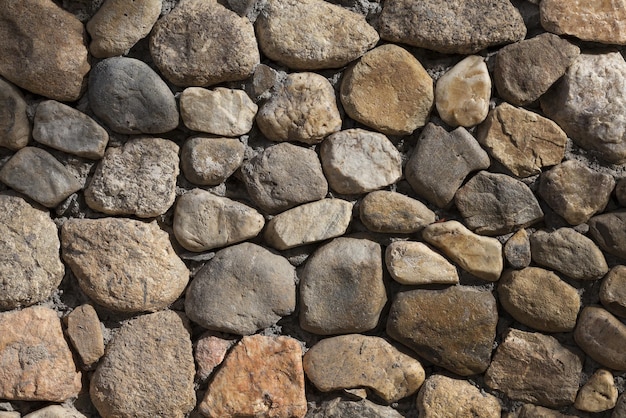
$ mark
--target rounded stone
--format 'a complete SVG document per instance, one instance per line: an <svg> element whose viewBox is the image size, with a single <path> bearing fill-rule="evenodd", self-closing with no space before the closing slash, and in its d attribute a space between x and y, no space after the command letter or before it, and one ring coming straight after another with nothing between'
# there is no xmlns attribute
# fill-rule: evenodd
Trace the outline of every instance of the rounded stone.
<svg viewBox="0 0 626 418"><path fill-rule="evenodd" d="M18 150L24 147L28 144L31 129L27 114L27 104L21 91L11 84L0 78L0 146L12 150Z"/></svg>
<svg viewBox="0 0 626 418"><path fill-rule="evenodd" d="M599 295L602 305L613 314L626 319L626 266L622 265L619 265L612 268L607 275L603 278Z"/></svg>
<svg viewBox="0 0 626 418"><path fill-rule="evenodd" d="M617 318L603 308L592 306L587 306L582 311L579 317L574 333L574 338L578 346L588 355L603 366L619 371L626 371L626 351L623 350L626 343L626 325Z"/></svg>
<svg viewBox="0 0 626 418"><path fill-rule="evenodd" d="M617 402L618 395L618 391L614 381L614 376L610 371L602 369L598 369L589 379L579 391L574 405L578 410L596 413L603 412L614 408Z"/></svg>
<svg viewBox="0 0 626 418"><path fill-rule="evenodd" d="M235 138L217 138L201 136L197 136L186 140L182 148L180 159L181 163L181 167L185 177L191 182L195 184L212 186L221 184L235 172L241 165L243 161L246 148L244 144Z"/></svg>
<svg viewBox="0 0 626 418"><path fill-rule="evenodd" d="M600 248L608 253L618 257L622 259L626 258L626 211L620 210L620 211L604 213L594 216L588 221L589 229L588 234Z"/></svg>
<svg viewBox="0 0 626 418"><path fill-rule="evenodd" d="M421 242L405 241L395 241L388 246L385 253L385 261L388 270L393 279L402 284L411 285L434 284L457 284L460 280L455 266L450 263L446 258L431 249L425 244Z"/></svg>
<svg viewBox="0 0 626 418"><path fill-rule="evenodd" d="M425 226L434 222L436 217L434 213L419 201L399 193L387 191L374 191L365 196L362 200L360 206L360 216L361 220L368 229L375 232L407 234L418 232Z"/></svg>

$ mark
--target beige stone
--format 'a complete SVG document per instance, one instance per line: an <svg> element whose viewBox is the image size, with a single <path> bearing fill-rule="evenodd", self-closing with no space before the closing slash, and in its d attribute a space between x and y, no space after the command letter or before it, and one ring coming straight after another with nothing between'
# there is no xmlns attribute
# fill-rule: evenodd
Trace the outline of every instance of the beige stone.
<svg viewBox="0 0 626 418"><path fill-rule="evenodd" d="M388 270L393 279L402 284L411 285L434 284L457 284L460 280L455 266L448 262L446 258L434 251L425 244L421 242L405 241L395 241L388 246L385 253L385 261Z"/></svg>
<svg viewBox="0 0 626 418"><path fill-rule="evenodd" d="M399 193L387 191L374 191L365 196L361 201L360 206L360 216L361 220L368 229L375 232L407 234L418 232L425 226L434 222L436 217L434 212L429 209L419 201Z"/></svg>
<svg viewBox="0 0 626 418"><path fill-rule="evenodd" d="M65 319L67 329L67 334L73 346L78 353L84 365L88 368L94 365L104 354L104 344L102 330L98 316L93 306L86 304L76 307Z"/></svg>
<svg viewBox="0 0 626 418"><path fill-rule="evenodd" d="M2 134L0 137L0 146L12 150L18 150L24 147L28 144L30 133L30 123L27 116L27 104L21 91L11 84L0 78L0 131Z"/></svg>
<svg viewBox="0 0 626 418"><path fill-rule="evenodd" d="M580 389L576 398L574 405L578 410L597 413L606 411L615 407L618 396L618 391L614 381L613 375L610 371L602 369L598 369Z"/></svg>
<svg viewBox="0 0 626 418"><path fill-rule="evenodd" d="M184 144L181 150L181 168L186 178L193 184L214 186L223 182L235 172L241 165L244 159L245 145L235 138L216 138L201 136L197 136L187 140Z"/></svg>
<svg viewBox="0 0 626 418"><path fill-rule="evenodd" d="M566 415L552 409L547 408L531 404L524 404L517 412L516 414L511 416L511 418L577 418L573 415Z"/></svg>
<svg viewBox="0 0 626 418"><path fill-rule="evenodd" d="M596 361L606 367L620 371L626 370L626 352L623 347L626 346L626 325L607 311L599 307L589 306L583 309L579 317L574 334L575 341L583 350L587 354Z"/></svg>
<svg viewBox="0 0 626 418"><path fill-rule="evenodd" d="M611 269L607 275L603 278L599 295L602 305L613 314L626 319L626 266L622 265L617 265Z"/></svg>
<svg viewBox="0 0 626 418"><path fill-rule="evenodd" d="M73 408L68 406L54 405L50 405L50 406L43 408L31 413L27 414L22 418L87 418L87 417ZM3 418L1 414L0 418Z"/></svg>

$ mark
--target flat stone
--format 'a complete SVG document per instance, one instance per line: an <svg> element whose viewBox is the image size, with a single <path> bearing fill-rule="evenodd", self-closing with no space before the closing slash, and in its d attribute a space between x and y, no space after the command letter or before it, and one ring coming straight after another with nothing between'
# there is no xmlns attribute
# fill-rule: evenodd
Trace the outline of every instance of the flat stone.
<svg viewBox="0 0 626 418"><path fill-rule="evenodd" d="M574 338L579 347L588 355L603 366L620 371L626 370L626 353L623 348L626 343L626 325L606 310L599 307L589 306L583 309L579 317L574 334Z"/></svg>
<svg viewBox="0 0 626 418"><path fill-rule="evenodd" d="M21 418L21 414L19 412L13 411L0 411L0 418Z"/></svg>
<svg viewBox="0 0 626 418"><path fill-rule="evenodd" d="M258 107L243 90L229 89L220 87L210 90L198 87L189 87L183 91L180 97L180 110L182 119L186 127L193 130L222 136L233 137L246 134L251 130Z"/></svg>
<svg viewBox="0 0 626 418"><path fill-rule="evenodd" d="M489 103L491 95L491 80L483 57L474 55L466 57L438 79L435 92L435 100L437 111L444 122L453 127L463 126L470 127L480 123L486 118L489 111Z"/></svg>
<svg viewBox="0 0 626 418"><path fill-rule="evenodd" d="M455 266L448 262L446 258L434 251L424 243L411 241L396 241L387 246L385 254L385 260L387 269L394 280L402 284L411 285L434 284L457 284L460 280Z"/></svg>
<svg viewBox="0 0 626 418"><path fill-rule="evenodd" d="M602 305L613 314L626 319L626 266L619 265L612 268L607 275L603 278L599 295Z"/></svg>
<svg viewBox="0 0 626 418"><path fill-rule="evenodd" d="M383 270L380 244L368 240L342 237L335 239L319 248L309 257L305 266L300 275L300 326L306 331L322 335L342 334L363 332L375 328L387 299L383 278Z"/></svg>
<svg viewBox="0 0 626 418"><path fill-rule="evenodd" d="M434 212L429 209L419 201L399 193L387 191L374 191L365 196L362 200L360 206L360 218L364 225L370 230L375 232L408 234L418 232L425 226L434 222L436 217Z"/></svg>
<svg viewBox="0 0 626 418"><path fill-rule="evenodd" d="M155 134L167 132L177 128L179 121L179 116L174 95L164 81L146 63L133 58L119 57L105 59L96 64L90 74L88 94L90 106L96 116L105 123L115 132L125 134Z"/></svg>
<svg viewBox="0 0 626 418"><path fill-rule="evenodd" d="M81 95L85 86L84 78L90 69L87 49L84 43L85 30L82 24L75 16L59 7L52 0L28 0L17 2L2 0L0 4L0 64L0 75L18 86L36 94L60 101L76 101Z"/></svg>
<svg viewBox="0 0 626 418"><path fill-rule="evenodd" d="M425 377L425 372L419 361L401 352L382 338L378 337L354 334L328 338L319 342L309 349L303 359L303 365L306 375L316 388L322 392L363 387L369 388L386 402L390 403L411 395L417 391L424 381Z"/></svg>
<svg viewBox="0 0 626 418"><path fill-rule="evenodd" d="M429 225L423 230L422 235L425 241L439 249L449 258L460 267L476 277L489 281L497 281L503 269L502 245L497 239L478 235L473 233L460 223L456 221L447 221Z"/></svg>
<svg viewBox="0 0 626 418"><path fill-rule="evenodd" d="M180 314L168 310L141 316L122 325L118 332L107 346L107 351L91 379L90 396L93 403L104 418L121 417L148 417L163 416L182 418L195 407L196 401L194 386L194 378L195 370L190 333L186 319Z"/></svg>
<svg viewBox="0 0 626 418"><path fill-rule="evenodd" d="M135 215L142 218L154 217L165 213L174 204L176 187L176 179L179 173L178 145L171 141L163 139L147 137L128 141L122 147L109 147L97 168L89 185L85 191L85 199L88 206L93 209L105 213L115 215Z"/></svg>
<svg viewBox="0 0 626 418"><path fill-rule="evenodd" d="M345 194L360 194L376 190L394 183L402 177L401 155L394 145L385 135L360 129L349 129L331 135L321 144L320 155L323 169L331 188L338 193Z"/></svg>
<svg viewBox="0 0 626 418"><path fill-rule="evenodd" d="M283 250L340 236L346 232L352 218L353 203L338 199L330 198L302 205L284 212L274 217L268 222L264 235L266 242L276 249Z"/></svg>
<svg viewBox="0 0 626 418"><path fill-rule="evenodd" d="M47 207L52 208L58 205L69 196L82 188L81 183L64 165L43 149L32 147L24 147L14 154L11 158L0 170L0 181L15 190L27 196L37 202Z"/></svg>
<svg viewBox="0 0 626 418"><path fill-rule="evenodd" d="M55 149L82 157L93 159L99 159L103 157L109 139L109 135L104 128L87 115L73 108L58 102L50 100L39 104L36 110L32 135L36 141Z"/></svg>
<svg viewBox="0 0 626 418"><path fill-rule="evenodd" d="M167 233L161 229L156 222L146 223L130 219L116 218L103 218L101 219L72 219L65 222L61 230L62 254L64 260L72 270L82 290L95 302L110 309L125 312L155 311L165 308L177 299L183 292L189 280L189 272L183 262L174 252Z"/></svg>
<svg viewBox="0 0 626 418"><path fill-rule="evenodd" d="M391 407L379 405L364 399L357 401L351 401L338 397L328 401L318 403L315 407L309 408L305 418L330 418L349 417L372 418L402 418L401 414Z"/></svg>
<svg viewBox="0 0 626 418"><path fill-rule="evenodd" d="M150 39L150 50L152 58L162 74L175 85L184 87L191 86L204 87L229 81L236 81L248 78L253 73L254 67L261 62L253 26L246 17L241 17L214 0L186 0L179 3L174 9L155 24Z"/></svg>
<svg viewBox="0 0 626 418"><path fill-rule="evenodd" d="M611 254L621 258L626 258L626 211L612 212L606 213L592 217L588 222L589 228L589 235L596 244L603 250Z"/></svg>
<svg viewBox="0 0 626 418"><path fill-rule="evenodd" d="M12 150L18 150L26 146L29 140L31 130L29 121L27 115L27 104L21 91L11 84L0 78L0 146Z"/></svg>
<svg viewBox="0 0 626 418"><path fill-rule="evenodd" d="M576 418L576 416L563 414L555 410L531 404L525 404L516 412L518 413L511 418Z"/></svg>
<svg viewBox="0 0 626 418"><path fill-rule="evenodd" d="M284 316L291 314L295 310L296 300L295 269L286 259L255 244L246 242L222 249L197 272L186 293L185 306L186 314L191 320L208 329L242 335L249 335L274 324ZM242 260L250 260L243 264Z"/></svg>
<svg viewBox="0 0 626 418"><path fill-rule="evenodd" d="M556 81L564 75L567 69L580 53L580 49L568 41L550 33L544 33L532 38L507 45L500 49L496 55L494 74L494 82L500 96L508 102L517 106L521 106L532 103L545 93Z"/></svg>
<svg viewBox="0 0 626 418"><path fill-rule="evenodd" d="M367 23L364 17L343 7L318 0L269 0L256 22L256 32L261 50L269 58L285 66L298 70L317 70L327 68L339 68L358 58L379 42L379 36L375 29Z"/></svg>
<svg viewBox="0 0 626 418"><path fill-rule="evenodd" d="M0 362L3 366L0 370L0 398L8 400L46 401L61 402L77 396L81 388L81 373L77 372L70 349L64 338L60 320L54 310L37 306L18 310L0 313Z"/></svg>
<svg viewBox="0 0 626 418"><path fill-rule="evenodd" d="M197 365L197 370L196 374L202 382L203 381L207 380L212 374L216 367L221 364L230 348L235 344L235 340L222 338L212 335L206 335L198 339L194 345L194 358Z"/></svg>
<svg viewBox="0 0 626 418"><path fill-rule="evenodd" d="M514 329L510 329L497 349L490 366L485 375L485 382L489 387L504 392L510 399L523 401L554 408L570 405L574 402L579 385L579 380L582 369L582 356L568 347L562 345L554 338L543 334L526 332Z"/></svg>
<svg viewBox="0 0 626 418"><path fill-rule="evenodd" d="M498 319L496 301L490 291L463 286L452 286L442 290L428 290L420 289L397 293L390 310L386 330L388 335L415 351L420 356L436 365L462 376L466 376L484 372L489 365Z"/></svg>
<svg viewBox="0 0 626 418"><path fill-rule="evenodd" d="M418 140L416 147L405 168L405 177L415 192L440 208L450 205L456 192L461 186L466 178L471 172L488 168L490 164L489 156L480 146L474 137L465 128L458 128L449 133L442 127L429 123L422 131Z"/></svg>
<svg viewBox="0 0 626 418"><path fill-rule="evenodd" d="M602 278L609 270L605 259L601 251L590 239L570 228L561 228L553 232L537 231L530 236L532 259L537 264L560 272L576 280L596 280Z"/></svg>
<svg viewBox="0 0 626 418"><path fill-rule="evenodd" d="M75 308L65 319L67 330L67 334L73 346L80 357L84 365L88 368L94 365L104 354L104 344L102 331L100 321L94 307L88 304L84 304Z"/></svg>
<svg viewBox="0 0 626 418"><path fill-rule="evenodd" d="M283 82L276 88L276 92L261 107L256 117L256 121L261 132L269 139L275 141L296 141L311 144L319 143L328 135L341 129L342 122L336 101L335 92L329 81L319 74L306 72L289 74Z"/></svg>
<svg viewBox="0 0 626 418"><path fill-rule="evenodd" d="M369 51L344 73L340 92L340 99L347 114L353 119L371 128L388 135L409 135L417 128L425 125L434 103L433 81L418 60L406 50L393 44L386 44Z"/></svg>
<svg viewBox="0 0 626 418"><path fill-rule="evenodd" d="M284 336L275 337L255 335L244 337L231 351L209 385L205 397L199 406L200 413L209 418L232 418L248 416L263 416L281 418L303 418L307 410L307 401L305 395L304 373L302 367L302 350L299 342L292 338Z"/></svg>
<svg viewBox="0 0 626 418"><path fill-rule="evenodd" d="M531 251L529 235L526 229L520 229L508 239L504 246L504 256L511 267L515 269L522 269L529 266L531 261Z"/></svg>
<svg viewBox="0 0 626 418"><path fill-rule="evenodd" d="M597 413L606 411L615 407L618 396L618 391L615 385L613 375L610 371L602 369L598 369L589 379L579 391L574 405L578 410Z"/></svg>
<svg viewBox="0 0 626 418"><path fill-rule="evenodd" d="M27 414L22 418L86 418L86 416L79 412L75 409L71 407L67 406L57 405L50 405L50 406L43 408L31 413ZM0 418L3 418L1 414Z"/></svg>
<svg viewBox="0 0 626 418"><path fill-rule="evenodd" d="M537 114L521 108L516 108L506 103L502 103L491 111L485 122L478 128L477 137L478 141L492 157L501 163L517 177L526 177L541 173L542 168L560 163L564 157L567 140L567 136L556 123Z"/></svg>

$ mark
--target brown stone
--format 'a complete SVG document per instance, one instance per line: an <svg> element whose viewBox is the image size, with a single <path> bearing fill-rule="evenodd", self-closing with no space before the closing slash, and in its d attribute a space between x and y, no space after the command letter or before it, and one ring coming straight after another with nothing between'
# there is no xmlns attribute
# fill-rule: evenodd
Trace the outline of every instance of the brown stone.
<svg viewBox="0 0 626 418"><path fill-rule="evenodd" d="M531 404L525 404L516 412L518 413L510 418L577 418L572 415L566 415L552 409L547 408Z"/></svg>
<svg viewBox="0 0 626 418"><path fill-rule="evenodd" d="M431 223L435 222L435 214L423 204L419 201L399 193L387 191L374 191L365 196L360 203L360 216L361 220L368 229L375 232L403 234L408 234L418 232L425 226Z"/></svg>
<svg viewBox="0 0 626 418"><path fill-rule="evenodd" d="M579 317L574 334L575 341L588 355L599 363L609 368L621 371L626 370L626 352L623 347L626 346L626 326L618 319L607 311L601 308L592 306L589 306L584 308Z"/></svg>
<svg viewBox="0 0 626 418"><path fill-rule="evenodd" d="M27 116L27 104L21 91L11 84L0 78L0 146L12 150L18 150L24 147L28 144L30 133L30 123Z"/></svg>
<svg viewBox="0 0 626 418"><path fill-rule="evenodd" d="M614 376L610 371L602 369L598 369L580 389L576 398L574 406L578 409L582 411L592 412L596 413L605 411L613 408L616 404L618 396L618 391L614 381Z"/></svg>
<svg viewBox="0 0 626 418"><path fill-rule="evenodd" d="M589 229L589 235L598 245L601 249L622 259L626 258L626 211L605 213L593 217L588 221Z"/></svg>
<svg viewBox="0 0 626 418"><path fill-rule="evenodd" d="M76 307L65 319L67 328L67 333L72 344L79 355L84 365L88 368L94 365L104 354L104 344L101 326L98 316L93 306L87 304Z"/></svg>
<svg viewBox="0 0 626 418"><path fill-rule="evenodd" d="M445 257L434 251L425 244L421 242L405 241L396 241L387 246L385 254L385 258L387 269L394 280L402 284L410 285L433 284L455 284L459 282L459 277L455 266L450 263Z"/></svg>
<svg viewBox="0 0 626 418"><path fill-rule="evenodd" d="M526 229L520 229L508 239L504 246L504 256L511 267L515 269L521 269L529 266L531 261L531 251L529 235Z"/></svg>
<svg viewBox="0 0 626 418"><path fill-rule="evenodd" d="M210 377L215 369L217 367L221 364L230 348L235 344L235 340L222 338L210 334L201 337L197 340L194 346L194 358L197 365L197 372L196 374L203 382Z"/></svg>
<svg viewBox="0 0 626 418"><path fill-rule="evenodd" d="M605 308L613 314L626 319L626 266L622 265L619 265L612 268L607 275L603 278L599 294L600 300Z"/></svg>
<svg viewBox="0 0 626 418"><path fill-rule="evenodd" d="M187 179L194 184L215 186L223 182L235 172L241 165L244 159L245 145L235 138L217 138L199 136L188 139L183 145L180 158L182 171Z"/></svg>

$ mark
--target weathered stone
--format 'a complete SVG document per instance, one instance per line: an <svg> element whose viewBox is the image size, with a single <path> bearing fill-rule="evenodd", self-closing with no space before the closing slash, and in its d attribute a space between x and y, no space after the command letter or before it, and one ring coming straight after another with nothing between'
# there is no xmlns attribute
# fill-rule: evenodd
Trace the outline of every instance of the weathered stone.
<svg viewBox="0 0 626 418"><path fill-rule="evenodd" d="M547 408L531 404L524 404L517 412L517 414L510 418L577 418L572 415L566 415L552 409Z"/></svg>
<svg viewBox="0 0 626 418"><path fill-rule="evenodd" d="M434 213L419 201L399 193L387 191L374 191L365 196L362 200L360 206L360 218L364 225L370 230L375 232L408 234L420 231L425 226L434 222L436 217Z"/></svg>
<svg viewBox="0 0 626 418"><path fill-rule="evenodd" d="M173 250L167 233L159 228L156 222L146 223L129 219L113 218L101 219L72 219L65 222L61 231L63 259L69 266L76 277L81 288L89 297L97 303L113 310L128 312L155 311L166 307L177 299L184 290L189 280L189 272L182 261Z"/></svg>
<svg viewBox="0 0 626 418"><path fill-rule="evenodd" d="M504 246L504 255L510 266L515 269L522 269L529 266L531 261L531 250L528 232L524 229L520 229L508 239Z"/></svg>
<svg viewBox="0 0 626 418"><path fill-rule="evenodd" d="M67 328L67 334L73 346L86 367L90 367L96 363L104 354L104 344L102 332L98 316L93 306L87 304L76 307L65 319Z"/></svg>
<svg viewBox="0 0 626 418"><path fill-rule="evenodd" d="M30 123L27 116L27 104L21 91L11 84L0 78L0 146L12 150L18 150L24 147L28 144L30 133Z"/></svg>
<svg viewBox="0 0 626 418"><path fill-rule="evenodd" d="M615 385L613 376L611 372L603 369L598 369L589 379L579 391L574 404L576 408L582 411L592 412L596 413L605 411L613 408L616 404L618 396L618 391Z"/></svg>
<svg viewBox="0 0 626 418"><path fill-rule="evenodd" d="M180 157L182 170L185 176L190 182L200 185L218 185L223 182L235 172L241 165L243 161L245 152L245 145L235 138L217 138L198 136L189 139L185 142L182 148Z"/></svg>
<svg viewBox="0 0 626 418"><path fill-rule="evenodd" d="M375 328L387 299L383 278L383 269L379 244L363 239L340 237L321 247L309 258L300 276L300 325L304 330L323 335L342 334L366 331Z"/></svg>
<svg viewBox="0 0 626 418"><path fill-rule="evenodd" d="M358 194L376 190L394 183L402 177L401 155L389 139L385 135L360 129L349 129L331 135L321 144L320 155L323 169L331 188L338 193L347 194Z"/></svg>
<svg viewBox="0 0 626 418"><path fill-rule="evenodd" d="M622 393L619 397L616 405L611 416L611 418L622 418L626 417L626 394Z"/></svg>
<svg viewBox="0 0 626 418"><path fill-rule="evenodd" d="M8 400L30 400L62 402L77 395L81 389L81 373L77 372L70 349L64 338L60 320L54 310L38 306L14 311L0 313L0 371L0 398Z"/></svg>
<svg viewBox="0 0 626 418"><path fill-rule="evenodd" d="M615 192L616 197L620 206L626 206L626 178L621 178L616 181Z"/></svg>
<svg viewBox="0 0 626 418"><path fill-rule="evenodd" d="M21 418L21 414L19 412L15 411L0 411L0 418Z"/></svg>
<svg viewBox="0 0 626 418"><path fill-rule="evenodd" d="M259 128L268 139L275 141L297 141L312 144L319 143L328 135L341 129L342 122L337 106L334 89L328 80L319 74L305 72L289 74L266 103L260 109L256 118Z"/></svg>
<svg viewBox="0 0 626 418"><path fill-rule="evenodd" d="M510 329L497 350L485 375L485 382L490 388L502 391L511 399L534 403L539 405L556 408L572 404L578 391L580 374L582 370L582 362L580 354L560 344L555 338L538 333L530 333L514 329Z"/></svg>
<svg viewBox="0 0 626 418"><path fill-rule="evenodd" d="M450 263L442 256L423 243L410 241L395 241L388 246L385 253L385 260L387 269L394 280L402 284L411 285L434 284L457 284L460 280L455 266Z"/></svg>
<svg viewBox="0 0 626 418"><path fill-rule="evenodd" d="M491 292L463 286L452 286L442 290L415 290L398 293L391 307L386 329L388 335L411 348L422 357L461 376L471 375L484 372L489 365L492 348L496 334L496 327L498 320L496 301Z"/></svg>
<svg viewBox="0 0 626 418"><path fill-rule="evenodd" d="M79 412L75 409L68 406L54 405L50 405L50 406L43 408L31 413L27 414L22 418L86 418L86 416ZM1 414L0 418L3 418Z"/></svg>
<svg viewBox="0 0 626 418"><path fill-rule="evenodd" d="M341 101L346 112L353 119L387 135L409 135L417 128L425 125L427 121L434 102L433 81L418 60L406 50L393 44L386 44L366 53L359 61L344 73L340 93Z"/></svg>
<svg viewBox="0 0 626 418"><path fill-rule="evenodd" d="M107 351L91 380L90 396L93 403L104 418L121 417L119 418L165 416L175 418L182 418L194 408L196 401L193 378L195 371L190 334L186 319L182 315L167 310L147 315L141 316L123 325L107 347Z"/></svg>
<svg viewBox="0 0 626 418"><path fill-rule="evenodd" d="M574 334L575 341L583 350L588 355L596 361L606 367L620 371L626 370L626 353L623 348L626 344L626 326L618 319L607 311L599 307L589 306L583 309L579 317Z"/></svg>
<svg viewBox="0 0 626 418"><path fill-rule="evenodd" d="M606 213L592 217L588 222L589 228L589 235L600 248L609 253L621 258L626 258L626 211L619 211L617 212Z"/></svg>
<svg viewBox="0 0 626 418"><path fill-rule="evenodd" d="M162 74L176 86L198 86L203 87L229 81L243 80L251 75L260 58L253 27L248 18L239 16L214 0L186 0L180 2L174 9L155 24L150 39L150 50L152 58Z"/></svg>
<svg viewBox="0 0 626 418"><path fill-rule="evenodd" d="M279 85L280 81L284 77L284 73L280 73L276 70L269 66L264 64L260 64L255 67L254 73L252 77L251 84L248 89L255 101L270 98L272 94L272 90Z"/></svg>
<svg viewBox="0 0 626 418"><path fill-rule="evenodd" d="M498 281L503 268L502 246L498 240L494 238L480 236L473 233L460 223L456 221L448 221L429 225L421 233L425 241L439 249L454 262L466 271L479 278L490 281Z"/></svg>
<svg viewBox="0 0 626 418"><path fill-rule="evenodd" d="M626 266L619 265L612 268L609 272L603 279L601 286L599 295L602 305L613 314L626 319Z"/></svg>
<svg viewBox="0 0 626 418"><path fill-rule="evenodd" d="M208 329L243 335L252 334L259 330L273 325L284 316L291 314L294 310L296 302L295 269L286 259L255 244L246 242L220 250L195 276L186 292L185 309L187 316L193 321Z"/></svg>
<svg viewBox="0 0 626 418"><path fill-rule="evenodd" d="M176 179L179 173L178 145L171 141L158 138L141 138L126 142L122 147L109 147L103 159L99 164L89 185L85 191L85 201L93 209L109 214L131 214L144 218L157 216L165 213L172 205L175 199Z"/></svg>
<svg viewBox="0 0 626 418"><path fill-rule="evenodd" d="M203 381L209 378L216 367L222 363L229 349L235 344L235 340L231 339L226 339L211 335L207 335L199 338L194 345L194 358L197 365L197 371L196 375Z"/></svg>
<svg viewBox="0 0 626 418"><path fill-rule="evenodd" d="M312 408L309 408L305 418L332 418L349 417L372 418L402 418L401 414L391 407L379 405L364 399L357 401L351 401L338 397L329 401L325 401Z"/></svg>
<svg viewBox="0 0 626 418"><path fill-rule="evenodd" d="M516 108L506 103L502 103L491 111L485 122L479 128L477 134L477 140L489 153L493 158L497 160L516 176L525 177L541 173L542 168L560 163L564 156L567 136L556 123L537 114L520 108Z"/></svg>
<svg viewBox="0 0 626 418"><path fill-rule="evenodd" d="M488 168L490 164L489 156L480 146L473 136L462 127L448 133L443 127L429 123L423 130L418 140L415 150L406 165L405 174L408 181L414 191L439 207L443 208L451 203L457 190L459 189L470 172Z"/></svg>

